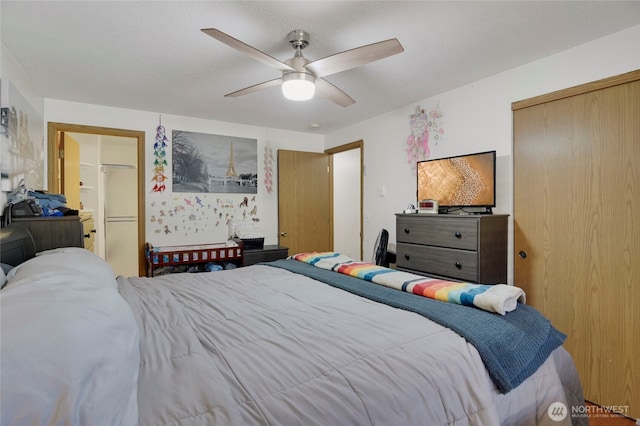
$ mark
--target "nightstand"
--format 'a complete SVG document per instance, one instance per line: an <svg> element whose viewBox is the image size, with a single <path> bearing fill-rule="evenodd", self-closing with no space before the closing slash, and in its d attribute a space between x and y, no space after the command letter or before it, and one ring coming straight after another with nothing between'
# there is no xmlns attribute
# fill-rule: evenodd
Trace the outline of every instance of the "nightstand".
<svg viewBox="0 0 640 426"><path fill-rule="evenodd" d="M249 266L261 262L266 262L281 259L285 259L288 255L288 248L277 245L266 245L261 249L248 250L244 251L244 266Z"/></svg>

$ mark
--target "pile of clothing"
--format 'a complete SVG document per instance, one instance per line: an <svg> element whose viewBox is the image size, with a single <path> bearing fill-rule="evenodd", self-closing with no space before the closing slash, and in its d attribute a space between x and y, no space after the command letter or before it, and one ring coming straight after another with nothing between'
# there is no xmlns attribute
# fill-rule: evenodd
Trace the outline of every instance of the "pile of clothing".
<svg viewBox="0 0 640 426"><path fill-rule="evenodd" d="M38 191L26 188L24 178L16 188L7 194L7 207L5 210L5 217L9 213L12 207L24 202L29 203L33 212L32 216L57 216L78 215L79 210L71 209L66 206L66 197L62 194L50 194L43 191Z"/></svg>
<svg viewBox="0 0 640 426"><path fill-rule="evenodd" d="M57 216L78 215L79 211L74 209L71 209L66 206L66 197L62 194L51 194L39 191L27 191L28 196L34 199L42 209L42 216Z"/></svg>

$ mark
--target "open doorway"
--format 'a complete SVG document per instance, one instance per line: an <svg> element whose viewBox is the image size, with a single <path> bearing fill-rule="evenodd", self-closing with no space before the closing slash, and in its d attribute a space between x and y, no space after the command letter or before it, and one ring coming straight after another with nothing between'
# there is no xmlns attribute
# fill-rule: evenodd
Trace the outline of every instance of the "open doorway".
<svg viewBox="0 0 640 426"><path fill-rule="evenodd" d="M50 192L62 193L80 191L80 188L71 188L77 186L68 182L65 188L65 172L64 151L60 151L64 144L66 135L84 140L80 149L92 150L89 160L81 161L81 168L85 166L85 172L91 171L91 165L95 168L96 176L95 185L106 189L93 206L99 208L100 223L96 223L96 227L103 226L99 231L104 239L107 226L113 227L111 235L120 234L129 241L121 240L122 245L137 253L137 264L119 267L118 260L114 257L114 273L126 275L146 276L146 262L144 254L144 246L146 237L145 224L145 182L144 157L145 135L143 131L138 131L49 122L48 127L48 187ZM125 223L121 217L114 223L106 221L108 210L104 208L108 193L112 194L124 185L129 185L132 180L137 180L133 193L132 205L126 215L130 220ZM90 141L96 138L107 148L104 161L100 161L99 148L92 147ZM124 156L130 158L121 161L113 160L113 156L124 149L128 153ZM105 254L118 252L107 245L100 254L110 263ZM90 192L86 186L80 195L85 195ZM126 173L125 183L117 177ZM127 227L127 232L118 232L123 227ZM117 271L120 267L125 268L122 272Z"/></svg>
<svg viewBox="0 0 640 426"><path fill-rule="evenodd" d="M332 156L332 179L334 239L334 250L355 259L363 260L363 174L364 142L362 140L340 146L324 151Z"/></svg>

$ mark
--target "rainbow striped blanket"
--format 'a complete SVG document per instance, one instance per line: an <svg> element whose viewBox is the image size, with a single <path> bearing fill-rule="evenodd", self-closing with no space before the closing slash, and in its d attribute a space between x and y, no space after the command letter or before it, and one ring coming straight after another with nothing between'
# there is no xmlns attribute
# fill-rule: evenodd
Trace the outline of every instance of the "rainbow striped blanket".
<svg viewBox="0 0 640 426"><path fill-rule="evenodd" d="M320 268L337 272L410 293L446 302L475 307L502 315L515 309L518 301L525 303L525 292L517 287L504 284L488 285L456 282L426 277L373 264L354 260L337 252L313 252L311 253L301 253L290 256L289 258L307 263Z"/></svg>

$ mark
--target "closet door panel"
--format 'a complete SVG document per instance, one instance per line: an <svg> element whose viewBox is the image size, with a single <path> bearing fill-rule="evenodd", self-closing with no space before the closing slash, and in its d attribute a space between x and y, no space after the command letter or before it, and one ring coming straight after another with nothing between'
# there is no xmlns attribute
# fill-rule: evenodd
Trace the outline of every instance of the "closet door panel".
<svg viewBox="0 0 640 426"><path fill-rule="evenodd" d="M583 382L586 399L604 405L629 406L628 416L640 417L640 357L640 277L640 188L640 82L636 80L514 110L514 212L515 284L526 289L528 302L548 316L556 327L569 335L565 346L573 356Z"/></svg>

